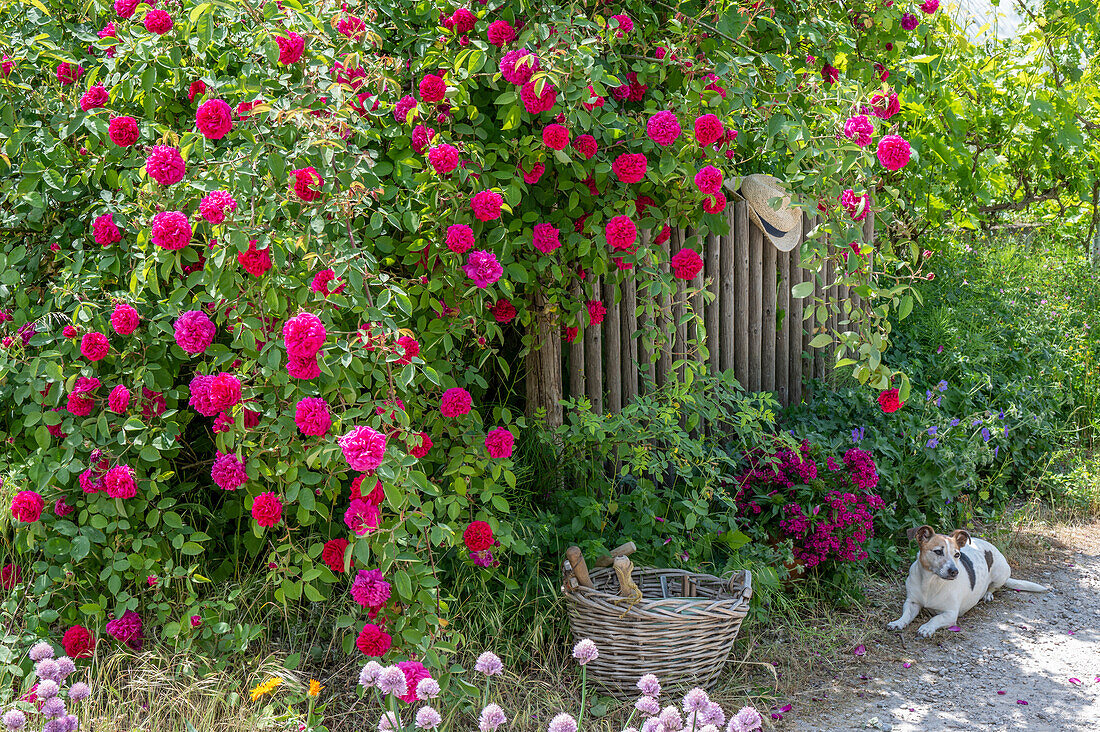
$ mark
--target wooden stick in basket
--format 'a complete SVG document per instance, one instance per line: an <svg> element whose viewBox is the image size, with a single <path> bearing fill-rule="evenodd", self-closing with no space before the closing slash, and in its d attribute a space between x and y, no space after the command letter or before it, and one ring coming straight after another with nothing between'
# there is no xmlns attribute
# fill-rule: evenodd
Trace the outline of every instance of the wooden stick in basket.
<svg viewBox="0 0 1100 732"><path fill-rule="evenodd" d="M624 556L628 556L636 551L636 546L631 540L611 550L609 554L601 556L594 561L594 566L600 568L613 566L614 557Z"/></svg>
<svg viewBox="0 0 1100 732"><path fill-rule="evenodd" d="M590 579L589 572L581 551L578 546L571 546L565 551L566 557L572 567L573 571L578 583L582 586L594 589L594 586Z"/></svg>

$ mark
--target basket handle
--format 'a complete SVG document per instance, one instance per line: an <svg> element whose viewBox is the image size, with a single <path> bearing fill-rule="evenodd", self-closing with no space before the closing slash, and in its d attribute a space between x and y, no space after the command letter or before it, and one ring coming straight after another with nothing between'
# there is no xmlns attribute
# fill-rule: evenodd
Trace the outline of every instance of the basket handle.
<svg viewBox="0 0 1100 732"><path fill-rule="evenodd" d="M739 595L746 603L750 600L753 593L751 581L751 572L747 569L734 573L730 579L729 584L730 593L736 596Z"/></svg>

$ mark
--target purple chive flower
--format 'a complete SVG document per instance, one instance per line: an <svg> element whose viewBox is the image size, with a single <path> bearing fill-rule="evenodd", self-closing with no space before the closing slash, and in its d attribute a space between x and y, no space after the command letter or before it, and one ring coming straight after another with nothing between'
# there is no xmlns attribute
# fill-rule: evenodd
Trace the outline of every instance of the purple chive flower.
<svg viewBox="0 0 1100 732"><path fill-rule="evenodd" d="M361 670L359 676L359 684L367 688L371 688L376 684L379 675L383 668L378 662L371 660Z"/></svg>
<svg viewBox="0 0 1100 732"><path fill-rule="evenodd" d="M415 724L418 729L425 730L433 730L441 724L442 718L438 711L430 706L423 706L417 712L415 718Z"/></svg>
<svg viewBox="0 0 1100 732"><path fill-rule="evenodd" d="M377 726L378 732L395 732L401 729L401 723L399 718L391 711L386 711L380 719Z"/></svg>
<svg viewBox="0 0 1100 732"><path fill-rule="evenodd" d="M78 702L84 700L90 695L90 688L85 682L75 682L70 688L68 694L71 701Z"/></svg>
<svg viewBox="0 0 1100 732"><path fill-rule="evenodd" d="M76 670L75 664L71 658L63 655L57 658L56 661L58 665L58 679L59 683L66 678Z"/></svg>
<svg viewBox="0 0 1100 732"><path fill-rule="evenodd" d="M57 696L60 690L58 683L51 678L40 679L36 692L39 699L48 699Z"/></svg>
<svg viewBox="0 0 1100 732"><path fill-rule="evenodd" d="M3 714L2 721L6 729L14 732L23 728L26 723L26 718L24 713L19 710L10 710Z"/></svg>
<svg viewBox="0 0 1100 732"><path fill-rule="evenodd" d="M763 724L763 719L757 710L750 706L745 706L734 715L730 722L730 726L733 727L734 722L737 722L738 727L745 732L760 729ZM787 710L791 709L788 705Z"/></svg>
<svg viewBox="0 0 1100 732"><path fill-rule="evenodd" d="M503 669L503 665L501 659L495 654L489 651L485 651L478 658L475 665L475 670L488 676L493 676L501 673Z"/></svg>
<svg viewBox="0 0 1100 732"><path fill-rule="evenodd" d="M403 671L396 666L389 666L380 671L377 678L377 684L380 691L384 694L391 694L398 697L405 695L408 691L406 678Z"/></svg>
<svg viewBox="0 0 1100 732"><path fill-rule="evenodd" d="M577 643L574 647L572 656L577 660L579 664L583 666L599 657L598 650L594 642L586 638Z"/></svg>
<svg viewBox="0 0 1100 732"><path fill-rule="evenodd" d="M683 721L679 709L672 704L663 708L659 716L660 723L666 732L676 732L683 728Z"/></svg>
<svg viewBox="0 0 1100 732"><path fill-rule="evenodd" d="M42 641L32 646L29 653L30 659L37 662L47 659L52 659L54 655L53 647L47 641Z"/></svg>
<svg viewBox="0 0 1100 732"><path fill-rule="evenodd" d="M660 706L656 699L647 695L643 695L637 699L634 706L637 711L648 716L655 716L660 713Z"/></svg>
<svg viewBox="0 0 1100 732"><path fill-rule="evenodd" d="M697 722L706 726L722 727L726 720L725 715L721 707L718 703L712 701L708 704L706 709L698 716Z"/></svg>
<svg viewBox="0 0 1100 732"><path fill-rule="evenodd" d="M561 713L554 717L548 725L548 732L577 732L578 728L577 721L570 715L566 713Z"/></svg>
<svg viewBox="0 0 1100 732"><path fill-rule="evenodd" d="M693 688L685 694L682 704L684 712L689 714L698 713L704 711L710 702L709 696L702 688Z"/></svg>
<svg viewBox="0 0 1100 732"><path fill-rule="evenodd" d="M636 685L640 692L644 695L656 698L660 696L661 688L658 678L652 674L646 674L639 679Z"/></svg>
<svg viewBox="0 0 1100 732"><path fill-rule="evenodd" d="M438 681L430 677L422 678L417 684L416 689L417 700L422 700L434 699L438 697L441 691Z"/></svg>
<svg viewBox="0 0 1100 732"><path fill-rule="evenodd" d="M479 728L480 732L495 732L499 727L507 722L506 716L502 709L496 704L491 703L484 707L479 717Z"/></svg>
<svg viewBox="0 0 1100 732"><path fill-rule="evenodd" d="M66 712L65 705L63 699L57 696L53 696L45 700L41 709L42 714L49 718L54 719L65 716Z"/></svg>

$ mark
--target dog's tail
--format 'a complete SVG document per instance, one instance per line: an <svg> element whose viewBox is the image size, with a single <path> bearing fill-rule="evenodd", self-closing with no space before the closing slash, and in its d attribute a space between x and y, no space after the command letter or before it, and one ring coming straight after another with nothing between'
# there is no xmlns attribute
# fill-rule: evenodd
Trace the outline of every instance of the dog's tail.
<svg viewBox="0 0 1100 732"><path fill-rule="evenodd" d="M1031 592L1045 592L1050 589L1046 587L1032 582L1010 578L1004 583L1003 587L1008 589Z"/></svg>

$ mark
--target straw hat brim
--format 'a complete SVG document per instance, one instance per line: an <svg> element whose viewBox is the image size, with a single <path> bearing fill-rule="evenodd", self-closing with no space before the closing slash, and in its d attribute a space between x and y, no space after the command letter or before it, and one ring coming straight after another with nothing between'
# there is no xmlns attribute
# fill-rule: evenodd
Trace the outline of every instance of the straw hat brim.
<svg viewBox="0 0 1100 732"><path fill-rule="evenodd" d="M754 187L762 182L767 187L779 190L786 190L782 182L770 176L756 174L743 179L739 188L739 197L746 201L750 219L754 223L761 229L766 239L781 252L788 252L798 246L801 238L802 220L802 210L793 204L782 209L788 218L793 218L792 225L786 230L780 228L770 221L777 212L769 206L767 201L761 199L758 191L754 191L748 196L742 188L746 182Z"/></svg>

